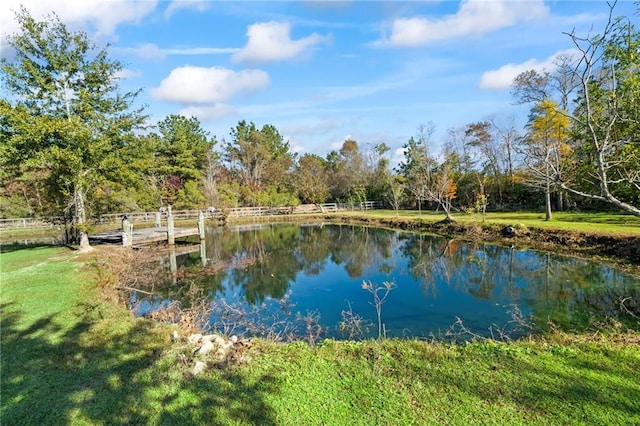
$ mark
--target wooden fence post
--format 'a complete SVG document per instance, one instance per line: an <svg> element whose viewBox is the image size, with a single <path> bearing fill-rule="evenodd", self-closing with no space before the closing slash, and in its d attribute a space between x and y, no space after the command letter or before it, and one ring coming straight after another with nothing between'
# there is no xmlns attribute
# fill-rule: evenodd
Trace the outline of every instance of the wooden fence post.
<svg viewBox="0 0 640 426"><path fill-rule="evenodd" d="M155 227L160 227L161 225L161 213L159 212L155 212Z"/></svg>
<svg viewBox="0 0 640 426"><path fill-rule="evenodd" d="M200 240L205 240L205 236L204 215L202 211L199 211L198 216L198 228Z"/></svg>
<svg viewBox="0 0 640 426"><path fill-rule="evenodd" d="M127 233L129 240L129 245L132 246L133 242L133 224L131 223L129 223Z"/></svg>
<svg viewBox="0 0 640 426"><path fill-rule="evenodd" d="M172 216L170 209L167 218L167 237L168 245L172 246L175 245L175 233L173 215Z"/></svg>
<svg viewBox="0 0 640 426"><path fill-rule="evenodd" d="M122 221L122 245L125 247L132 246L132 244L133 224L131 224L126 216L125 216Z"/></svg>

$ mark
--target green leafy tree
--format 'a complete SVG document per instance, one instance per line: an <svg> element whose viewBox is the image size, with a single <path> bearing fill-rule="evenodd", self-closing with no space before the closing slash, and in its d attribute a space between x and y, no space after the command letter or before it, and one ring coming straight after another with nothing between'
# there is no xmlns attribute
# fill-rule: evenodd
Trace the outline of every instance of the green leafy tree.
<svg viewBox="0 0 640 426"><path fill-rule="evenodd" d="M294 156L290 151L289 142L285 141L276 128L271 125L265 125L259 130L253 122L248 123L243 120L238 123L236 127L231 129L231 141L224 145L224 158L228 163L231 171L235 174L238 181L252 192L256 193L270 185L276 186L286 192L288 174L294 163ZM246 199L250 202L255 202L255 200Z"/></svg>
<svg viewBox="0 0 640 426"><path fill-rule="evenodd" d="M428 198L426 193L428 181L427 170L433 166L428 164L433 161L428 155L426 147L419 143L415 138L411 137L407 143L403 147L405 160L399 164L399 174L404 177L407 183L406 189L414 198L419 210L420 214L422 210L422 203Z"/></svg>
<svg viewBox="0 0 640 426"><path fill-rule="evenodd" d="M329 198L329 188L326 162L323 158L313 154L305 154L299 158L294 174L295 178L295 184L300 200L304 203L322 204Z"/></svg>
<svg viewBox="0 0 640 426"><path fill-rule="evenodd" d="M216 143L215 139L210 137L208 132L203 129L198 119L194 117L189 118L179 115L170 115L157 124L159 133L152 136L155 140L155 162L154 169L160 188L160 205L174 205L179 208L192 208L204 205L205 197L200 187L210 162L216 160L211 157L212 151Z"/></svg>
<svg viewBox="0 0 640 426"><path fill-rule="evenodd" d="M396 216L399 216L399 210L404 200L405 194L406 184L403 177L399 176L390 176L387 185L387 189L386 200L396 212Z"/></svg>
<svg viewBox="0 0 640 426"><path fill-rule="evenodd" d="M388 193L389 188L389 184L392 179L390 167L390 160L386 157L391 148L383 142L375 145L368 155L368 170L366 186L367 190L367 198L371 200L383 200Z"/></svg>
<svg viewBox="0 0 640 426"><path fill-rule="evenodd" d="M121 93L118 86L118 74L123 68L122 63L109 59L107 47L97 48L85 32L70 32L55 14L47 16L42 22L31 17L24 7L15 14L21 31L9 36L7 40L16 53L10 58L2 58L0 69L7 96L0 104L2 151L1 168L6 168L7 173L21 174L26 170L47 169L47 197L65 213L70 213L82 250L90 249L86 224L89 188L101 184L106 180L115 180L124 165L120 155L131 133L142 125L145 118L140 109L132 109L138 91Z"/></svg>

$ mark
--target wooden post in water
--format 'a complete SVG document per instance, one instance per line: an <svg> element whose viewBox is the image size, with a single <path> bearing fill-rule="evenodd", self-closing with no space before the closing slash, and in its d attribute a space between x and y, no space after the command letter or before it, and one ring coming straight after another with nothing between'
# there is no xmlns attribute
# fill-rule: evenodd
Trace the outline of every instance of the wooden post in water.
<svg viewBox="0 0 640 426"><path fill-rule="evenodd" d="M171 212L171 210L170 209L167 218L167 237L168 245L172 246L175 245L175 233L173 216Z"/></svg>
<svg viewBox="0 0 640 426"><path fill-rule="evenodd" d="M198 216L198 226L199 236L201 241L205 239L205 234L204 219L204 215L202 211L199 211Z"/></svg>
<svg viewBox="0 0 640 426"><path fill-rule="evenodd" d="M206 251L205 240L201 240L200 245L200 255L203 268L207 264Z"/></svg>
<svg viewBox="0 0 640 426"><path fill-rule="evenodd" d="M176 253L175 248L171 248L169 257L170 265L170 269L172 276L172 283L176 285L177 279L177 264Z"/></svg>

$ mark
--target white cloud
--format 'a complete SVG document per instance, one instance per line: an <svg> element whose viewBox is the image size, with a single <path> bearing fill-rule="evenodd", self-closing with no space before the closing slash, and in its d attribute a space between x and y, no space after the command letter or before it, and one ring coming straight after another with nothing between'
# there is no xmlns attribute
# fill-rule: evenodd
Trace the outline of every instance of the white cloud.
<svg viewBox="0 0 640 426"><path fill-rule="evenodd" d="M306 148L295 140L293 136L289 135L283 135L283 140L287 141L290 145L290 151L294 153L300 155L304 155L302 154L306 153Z"/></svg>
<svg viewBox="0 0 640 426"><path fill-rule="evenodd" d="M414 46L425 45L435 41L458 37L477 36L522 22L547 17L549 10L542 0L462 0L456 14L446 16L441 19L430 19L422 17L396 18L392 24L391 32L387 39L377 43L379 45L406 46Z"/></svg>
<svg viewBox="0 0 640 426"><path fill-rule="evenodd" d="M330 143L331 150L339 151L343 146L345 141L350 140L354 140L354 136L350 133L349 133L340 140L335 140Z"/></svg>
<svg viewBox="0 0 640 426"><path fill-rule="evenodd" d="M145 44L140 44L134 47L124 47L126 48L117 47L112 50L125 53L130 53L143 59L162 59L166 56L165 52L156 45L152 43L143 43Z"/></svg>
<svg viewBox="0 0 640 426"><path fill-rule="evenodd" d="M85 28L90 27L101 36L112 36L117 26L123 23L136 23L155 10L157 4L157 0L135 1L111 0L46 0L3 0L0 6L0 26L4 39L6 34L11 34L19 31L19 26L15 19L14 11L19 11L22 4L35 20L41 20L47 14L55 12L66 25Z"/></svg>
<svg viewBox="0 0 640 426"><path fill-rule="evenodd" d="M117 79L126 79L139 77L142 75L142 71L138 70L124 69L116 73L114 77Z"/></svg>
<svg viewBox="0 0 640 426"><path fill-rule="evenodd" d="M240 50L239 48L229 48L207 47L195 47L193 48L171 49L162 49L161 51L169 55L185 55L189 56L196 55L208 55L221 54L234 53Z"/></svg>
<svg viewBox="0 0 640 426"><path fill-rule="evenodd" d="M235 115L236 113L235 109L231 106L226 104L220 104L198 106L191 106L184 108L179 111L179 114L189 118L190 117L195 117L202 121L209 121L227 117Z"/></svg>
<svg viewBox="0 0 640 426"><path fill-rule="evenodd" d="M124 47L113 49L125 53L129 53L144 59L162 59L169 55L187 56L208 55L225 54L237 52L238 48L199 47L187 48L162 48L152 43L146 43L131 47Z"/></svg>
<svg viewBox="0 0 640 426"><path fill-rule="evenodd" d="M391 156L390 163L394 166L392 167L396 167L401 163L406 160L405 155L405 148L401 146L401 147L396 148L393 152Z"/></svg>
<svg viewBox="0 0 640 426"><path fill-rule="evenodd" d="M522 72L530 70L543 71L552 71L555 67L554 61L560 55L576 56L578 52L574 49L559 51L542 61L533 58L521 63L515 64L512 63L506 64L497 69L484 72L479 83L479 89L496 90L508 89L512 84L515 77Z"/></svg>
<svg viewBox="0 0 640 426"><path fill-rule="evenodd" d="M189 9L194 10L201 12L205 11L209 9L211 5L211 3L202 0L198 1L182 0L173 0L167 7L164 12L164 18L168 19L179 10Z"/></svg>
<svg viewBox="0 0 640 426"><path fill-rule="evenodd" d="M281 22L271 22L259 23L249 26L247 33L248 40L247 45L237 52L233 54L232 59L235 62L261 62L290 59L309 52L314 46L327 40L329 38L315 33L307 37L297 40L290 39L290 24Z"/></svg>
<svg viewBox="0 0 640 426"><path fill-rule="evenodd" d="M233 96L257 91L268 87L270 83L269 76L262 70L246 70L237 72L226 68L218 67L205 68L205 67L184 66L172 70L168 77L162 80L159 87L152 90L152 96L156 99L161 101L188 104L213 104L230 100Z"/></svg>

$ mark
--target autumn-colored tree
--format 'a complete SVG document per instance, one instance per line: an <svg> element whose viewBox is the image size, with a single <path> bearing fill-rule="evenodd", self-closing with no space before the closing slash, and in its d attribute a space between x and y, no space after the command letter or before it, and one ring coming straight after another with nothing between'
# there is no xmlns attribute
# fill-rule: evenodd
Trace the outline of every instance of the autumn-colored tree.
<svg viewBox="0 0 640 426"><path fill-rule="evenodd" d="M570 150L567 140L569 123L566 113L559 111L556 103L550 100L542 100L532 110L528 125L529 132L525 140L523 153L525 157L524 163L529 175L528 183L532 186L543 190L545 199L545 216L546 220L552 219L551 202L551 193L564 178L564 170Z"/></svg>
<svg viewBox="0 0 640 426"><path fill-rule="evenodd" d="M360 201L360 198L364 197L366 181L365 164L364 159L357 141L350 139L346 139L339 151L332 151L327 156L327 168L329 172L329 186L332 199L339 201L356 200Z"/></svg>
<svg viewBox="0 0 640 426"><path fill-rule="evenodd" d="M248 123L243 120L239 122L237 126L231 129L232 140L224 146L225 156L231 167L237 174L242 183L252 189L256 189L283 181L283 177L293 164L294 155L290 152L289 142L285 140L273 125L265 125L259 130L253 122Z"/></svg>
<svg viewBox="0 0 640 426"><path fill-rule="evenodd" d="M323 158L313 154L305 154L299 158L294 174L295 178L295 186L297 189L300 200L304 203L310 203L321 204L325 202L329 196L329 192L328 177L326 169L326 162Z"/></svg>
<svg viewBox="0 0 640 426"><path fill-rule="evenodd" d="M289 192L287 176L294 163L295 156L290 151L289 142L284 139L273 125L265 125L259 130L253 122L249 123L243 120L238 123L236 127L231 129L231 141L224 145L224 158L237 179L249 192L243 197L248 204L255 204L257 200L257 194L271 185L278 192Z"/></svg>

